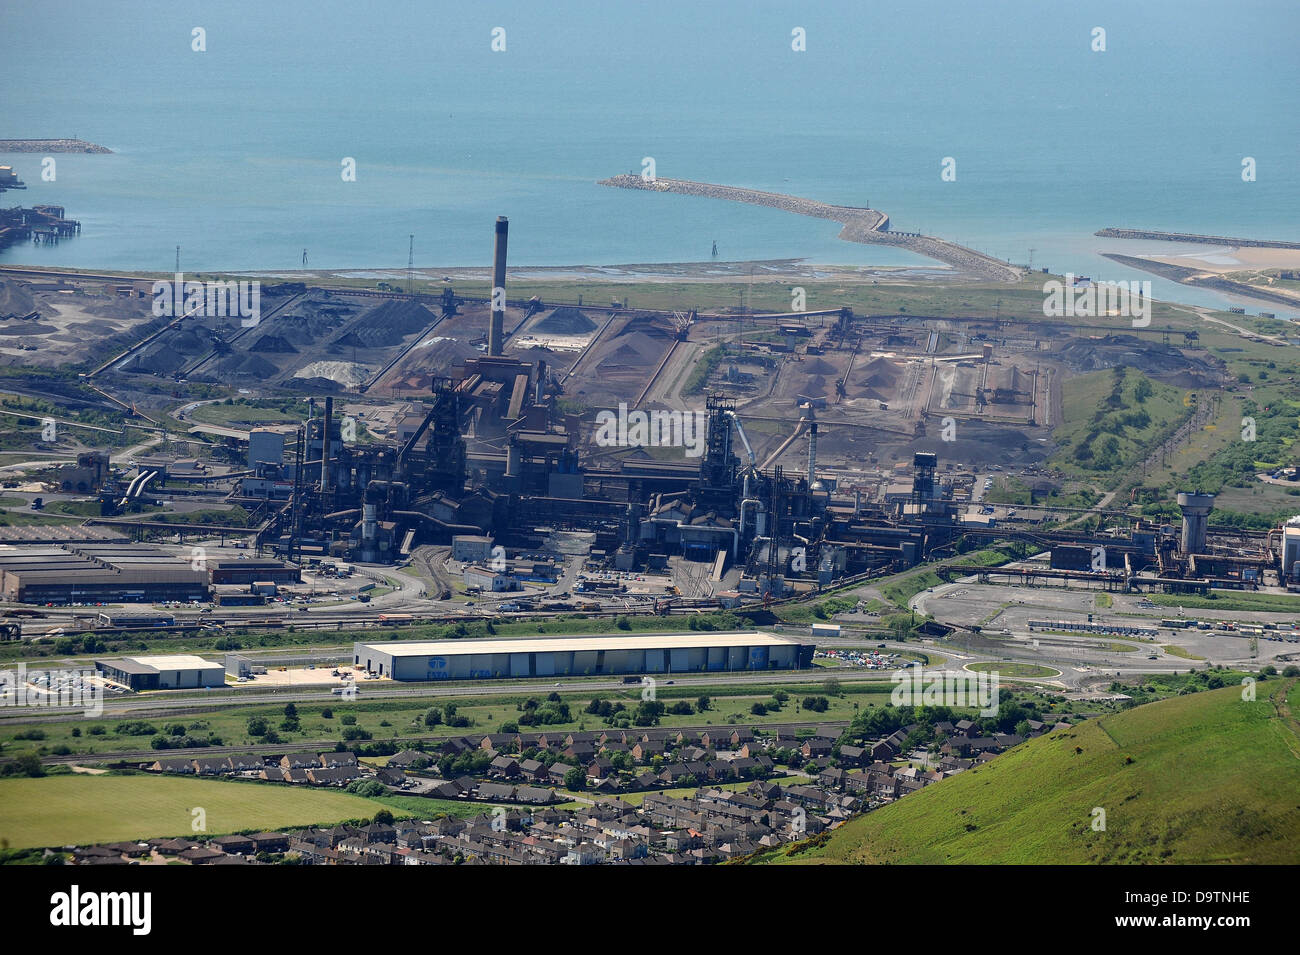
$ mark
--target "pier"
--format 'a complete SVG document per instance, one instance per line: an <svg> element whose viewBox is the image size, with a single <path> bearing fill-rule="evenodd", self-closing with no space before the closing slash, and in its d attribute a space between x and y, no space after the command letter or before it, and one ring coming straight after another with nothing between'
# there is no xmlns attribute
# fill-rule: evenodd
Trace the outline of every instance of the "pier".
<svg viewBox="0 0 1300 955"><path fill-rule="evenodd" d="M676 179L646 179L636 174L624 174L602 180L597 184L611 187L706 197L762 205L801 215L838 221L843 225L838 237L846 241L899 247L947 264L960 271L984 280L1015 282L1021 278L1020 269L973 249L944 240L915 233L898 233L889 231L889 216L872 208L833 205L805 198L738 187Z"/></svg>
<svg viewBox="0 0 1300 955"><path fill-rule="evenodd" d="M80 221L64 218L64 206L38 205L31 208L16 207L0 211L0 250L16 242L29 240L35 244L57 244L61 239L77 235L81 230Z"/></svg>

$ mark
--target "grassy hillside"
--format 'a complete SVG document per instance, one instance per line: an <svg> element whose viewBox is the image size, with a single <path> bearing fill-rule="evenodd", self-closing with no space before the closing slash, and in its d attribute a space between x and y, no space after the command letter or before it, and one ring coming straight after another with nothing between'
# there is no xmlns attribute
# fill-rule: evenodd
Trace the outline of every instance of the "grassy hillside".
<svg viewBox="0 0 1300 955"><path fill-rule="evenodd" d="M1186 391L1151 379L1133 369L1115 368L1070 378L1063 385L1064 422L1052 435L1062 448L1052 458L1053 464L1072 476L1106 481L1141 459L1150 447L1172 432L1193 410L1185 405Z"/></svg>
<svg viewBox="0 0 1300 955"><path fill-rule="evenodd" d="M1295 714L1300 695L1295 679L1258 684L1256 702L1242 702L1240 686L1172 698L1094 720L1025 743L988 764L918 792L811 841L800 851L775 850L754 861L826 864L998 863L1179 863L1294 864L1300 860L1300 727ZM1094 807L1105 809L1105 831L1093 831Z"/></svg>

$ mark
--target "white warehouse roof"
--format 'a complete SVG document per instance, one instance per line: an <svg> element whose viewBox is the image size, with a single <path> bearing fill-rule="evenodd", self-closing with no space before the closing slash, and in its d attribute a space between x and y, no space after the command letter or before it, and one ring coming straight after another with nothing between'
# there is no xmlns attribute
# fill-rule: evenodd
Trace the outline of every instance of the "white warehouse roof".
<svg viewBox="0 0 1300 955"><path fill-rule="evenodd" d="M196 655L160 655L143 657L125 657L124 659L145 666L151 667L159 671L202 669L225 669L222 664L206 660Z"/></svg>
<svg viewBox="0 0 1300 955"><path fill-rule="evenodd" d="M419 642L363 643L357 644L394 657L441 656L468 654L480 654L659 649L680 649L700 647L736 647L797 645L804 641L755 631L751 632L698 632L686 634L643 634L632 636L599 636L532 638L509 640L489 640L471 639Z"/></svg>

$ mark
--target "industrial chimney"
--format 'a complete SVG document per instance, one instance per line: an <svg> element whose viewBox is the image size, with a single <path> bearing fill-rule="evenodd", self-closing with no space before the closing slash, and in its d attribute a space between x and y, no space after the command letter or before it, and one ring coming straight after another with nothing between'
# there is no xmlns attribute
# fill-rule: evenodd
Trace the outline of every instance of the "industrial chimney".
<svg viewBox="0 0 1300 955"><path fill-rule="evenodd" d="M328 492L330 485L330 456L331 446L330 436L333 413L333 399L330 395L325 398L325 406L323 418L320 483L320 489L322 493Z"/></svg>
<svg viewBox="0 0 1300 955"><path fill-rule="evenodd" d="M496 218L495 231L493 283L492 294L492 308L488 339L488 356L499 356L503 354L504 320L507 247L508 241L508 219L502 215Z"/></svg>

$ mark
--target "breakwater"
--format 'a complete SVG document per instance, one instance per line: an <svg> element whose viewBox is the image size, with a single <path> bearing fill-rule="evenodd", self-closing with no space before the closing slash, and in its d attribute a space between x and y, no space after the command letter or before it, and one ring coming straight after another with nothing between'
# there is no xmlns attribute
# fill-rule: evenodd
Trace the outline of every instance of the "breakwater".
<svg viewBox="0 0 1300 955"><path fill-rule="evenodd" d="M647 179L635 174L623 174L602 180L598 184L611 187L696 196L762 205L801 215L838 221L843 225L838 238L853 242L894 246L934 259L977 278L996 281L1017 281L1021 275L1020 269L973 249L933 237L912 233L889 232L889 216L872 208L833 205L805 198L738 187L684 180L659 178Z"/></svg>
<svg viewBox="0 0 1300 955"><path fill-rule="evenodd" d="M1099 237L1129 239L1136 239L1243 247L1273 248L1282 249L1300 249L1300 242L1264 240L1146 230L1112 228L1108 227L1093 233Z"/></svg>
<svg viewBox="0 0 1300 955"><path fill-rule="evenodd" d="M104 146L77 139L0 139L0 153L87 153L108 154L113 151Z"/></svg>

